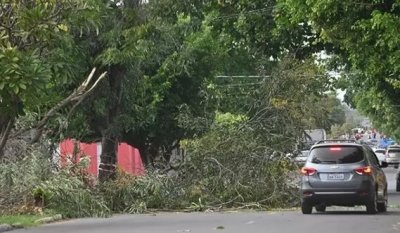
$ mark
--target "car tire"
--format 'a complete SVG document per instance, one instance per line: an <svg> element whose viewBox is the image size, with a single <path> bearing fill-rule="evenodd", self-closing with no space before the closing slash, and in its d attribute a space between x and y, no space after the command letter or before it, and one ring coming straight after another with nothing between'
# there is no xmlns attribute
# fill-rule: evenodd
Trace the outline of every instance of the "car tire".
<svg viewBox="0 0 400 233"><path fill-rule="evenodd" d="M379 203L377 204L377 208L378 212L386 212L387 210L387 190L385 190L384 193L384 202Z"/></svg>
<svg viewBox="0 0 400 233"><path fill-rule="evenodd" d="M399 178L397 178L396 185L396 191L399 192L400 192L400 182Z"/></svg>
<svg viewBox="0 0 400 233"><path fill-rule="evenodd" d="M301 210L303 214L311 214L312 212L312 206L304 202L302 202L301 205Z"/></svg>
<svg viewBox="0 0 400 233"><path fill-rule="evenodd" d="M322 204L317 205L315 207L316 211L321 212L325 212L326 210L326 205Z"/></svg>
<svg viewBox="0 0 400 233"><path fill-rule="evenodd" d="M382 203L377 203L377 208L378 212L386 212L387 210L387 201L386 201Z"/></svg>
<svg viewBox="0 0 400 233"><path fill-rule="evenodd" d="M377 194L375 192L369 201L366 205L366 210L367 214L376 214L378 211Z"/></svg>

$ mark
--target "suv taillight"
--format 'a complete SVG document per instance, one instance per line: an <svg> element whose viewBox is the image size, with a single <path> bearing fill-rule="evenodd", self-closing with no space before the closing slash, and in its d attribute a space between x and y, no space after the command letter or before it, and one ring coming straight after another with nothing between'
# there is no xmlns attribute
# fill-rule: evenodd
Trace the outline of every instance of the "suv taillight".
<svg viewBox="0 0 400 233"><path fill-rule="evenodd" d="M304 167L301 169L301 174L305 175L306 176L311 176L315 174L316 173L316 169L312 168Z"/></svg>
<svg viewBox="0 0 400 233"><path fill-rule="evenodd" d="M366 167L361 167L353 170L358 174L361 175L368 175L372 174L372 170L373 171L371 166L364 166Z"/></svg>

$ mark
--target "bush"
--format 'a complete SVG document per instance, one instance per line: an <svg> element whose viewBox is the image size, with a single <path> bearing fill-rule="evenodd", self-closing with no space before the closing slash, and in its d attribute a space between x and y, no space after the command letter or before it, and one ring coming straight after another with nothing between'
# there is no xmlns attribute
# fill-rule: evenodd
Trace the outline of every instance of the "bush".
<svg viewBox="0 0 400 233"><path fill-rule="evenodd" d="M36 211L35 206L34 190L38 185L49 177L51 173L51 164L48 159L41 156L40 152L34 150L31 154L18 161L0 163L0 214L11 213L28 213Z"/></svg>
<svg viewBox="0 0 400 233"><path fill-rule="evenodd" d="M282 153L275 153L273 149L264 145L254 132L245 127L230 128L217 126L201 138L187 142L185 146L190 157L191 169L185 170L181 176L185 178L182 182L186 182L187 186L186 198L194 203L201 199L202 204L211 208L235 207L246 208L272 208L292 206L297 204L297 188L293 182L289 182L295 170L295 165L290 161L284 158ZM278 155L274 157L273 154Z"/></svg>
<svg viewBox="0 0 400 233"><path fill-rule="evenodd" d="M51 209L51 210L61 214L66 217L103 217L111 215L111 211L108 206L107 203L97 190L89 186L82 177L83 176L71 173L69 169L67 168L62 170L37 186L45 193L45 207Z"/></svg>
<svg viewBox="0 0 400 233"><path fill-rule="evenodd" d="M76 164L69 164L61 169L54 165L48 153L38 150L33 150L22 159L0 164L0 214L41 212L43 207L46 211L59 213L66 217L108 216L114 213L142 213L153 209L164 210L177 210L186 209L194 211L202 211L206 209L235 208L257 208L262 209L290 207L298 204L296 182L291 182L296 169L292 162L286 159L274 148L265 145L265 137L260 137L257 132L242 123L248 119L242 118L235 118L235 120L214 125L206 134L200 138L181 142L182 146L186 148L186 160L182 166L173 173L161 174L156 171L147 171L146 176L134 177L119 170L115 179L102 184L95 185L94 179L86 174L87 161L82 161ZM280 142L275 137L269 140ZM276 145L278 149L284 146Z"/></svg>
<svg viewBox="0 0 400 233"><path fill-rule="evenodd" d="M59 169L53 164L52 159L47 153L39 150L33 149L29 154L22 159L10 162L4 162L0 164L0 214L12 214L41 213L43 208L48 209L62 214L66 217L103 216L110 215L111 212L102 197L96 190L87 185L87 179L86 175L79 172L84 168L85 163L71 164L63 169Z"/></svg>

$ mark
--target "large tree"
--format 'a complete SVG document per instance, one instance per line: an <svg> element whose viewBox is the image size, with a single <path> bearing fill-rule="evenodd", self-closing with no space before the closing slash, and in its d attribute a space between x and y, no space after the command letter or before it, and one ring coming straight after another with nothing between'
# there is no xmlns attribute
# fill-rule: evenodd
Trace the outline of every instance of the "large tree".
<svg viewBox="0 0 400 233"><path fill-rule="evenodd" d="M324 1L279 0L279 5L283 20L296 24L308 24L313 27L315 33L323 41L333 47L334 56L336 68L345 72L345 81L341 83L343 88L347 90L347 100L372 119L375 125L393 136L400 137L400 132L397 126L400 122L399 94L400 56L398 52L399 36L398 26L400 22L399 14L400 10L397 1Z"/></svg>
<svg viewBox="0 0 400 233"><path fill-rule="evenodd" d="M303 110L304 104L298 97L307 92L313 92L307 98L308 104L325 90L325 78L308 59L318 48L318 42L309 25L278 24L275 18L277 14L274 1L221 1L217 2L157 0L148 2L140 1L93 1L80 11L78 2L63 12L51 38L54 42L39 59L51 76L44 84L47 88L39 102L47 108L78 86L82 75L88 72L89 67L98 66L98 72L108 71L107 82L102 82L100 88L76 108L72 107L68 113L58 116L63 127L49 125L47 133L60 140L59 131L65 137L72 137L85 141L102 141L102 147L100 179L105 180L115 172L117 143L123 141L139 147L147 165L162 152L167 161L171 150L176 147L182 138L190 138L204 132L212 121L216 110L238 114L246 114L250 108L257 109L262 90L242 87L255 80L247 78L241 80L237 93L248 96L240 99L230 96L232 89L226 92L219 88L230 84L217 77L237 75L267 77L274 76L273 80L264 79L266 85L281 85L278 89L272 89L275 100L268 100L268 106L276 105L274 114L281 112L295 123L281 129L297 129L306 123L300 120L305 113L309 118L316 117ZM201 120L202 127L184 127L181 123L185 115ZM291 66L283 61L289 61L300 66L303 73L291 73ZM287 75L280 75L275 67L280 63L289 70ZM292 82L307 82L304 88L296 91ZM287 105L288 109L284 111L280 108ZM269 113L262 119L268 121ZM279 95L280 87L285 96ZM292 91L293 95L286 95Z"/></svg>
<svg viewBox="0 0 400 233"><path fill-rule="evenodd" d="M30 110L45 112L56 103L65 97L68 92L65 88L75 82L80 82L84 76L89 73L84 50L75 44L74 35L80 32L93 30L97 27L99 12L99 1L83 1L77 0L69 1L59 0L47 2L30 0L32 1L0 1L0 131L0 155L17 118ZM39 118L45 117L39 114Z"/></svg>
<svg viewBox="0 0 400 233"><path fill-rule="evenodd" d="M85 35L84 39L90 42L93 53L91 62L95 65L108 72L108 82L103 83L99 91L92 95L76 113L73 118L68 119L70 122L65 135L87 141L101 140L103 145L101 171L101 179L106 179L108 175L113 174L115 166L117 143L123 141L140 148L145 164L151 164L152 160L163 150L168 158L169 152L175 147L181 138L190 137L191 133L182 129L178 124L178 115L182 106L188 107L193 114L198 115L204 114L204 110L202 89L205 84L205 80L213 77L222 52L210 32L210 28L203 26L190 16L178 13L174 16L162 18L156 13L160 6L156 4L144 4L138 1L134 4L130 1L125 2L121 1L107 9L98 36L93 35Z"/></svg>

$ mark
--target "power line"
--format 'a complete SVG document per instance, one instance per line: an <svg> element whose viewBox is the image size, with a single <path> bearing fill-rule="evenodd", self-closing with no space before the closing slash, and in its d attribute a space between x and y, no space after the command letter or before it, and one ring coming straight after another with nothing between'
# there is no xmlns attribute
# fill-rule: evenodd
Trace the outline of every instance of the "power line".
<svg viewBox="0 0 400 233"><path fill-rule="evenodd" d="M220 78L255 78L266 77L270 77L270 75L219 75L215 77Z"/></svg>
<svg viewBox="0 0 400 233"><path fill-rule="evenodd" d="M229 78L233 79L244 78L270 78L274 76L272 75L217 75L216 78ZM309 76L316 77L333 77L328 74L316 74L312 75L302 74L290 74L286 76L303 77L311 77ZM278 76L279 76L279 74L275 75Z"/></svg>
<svg viewBox="0 0 400 233"><path fill-rule="evenodd" d="M265 82L257 82L255 83L249 83L233 84L220 84L214 85L217 87L234 87L249 86L257 86L262 84Z"/></svg>

